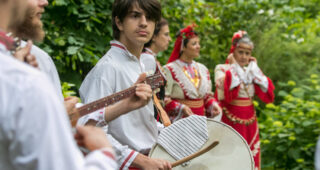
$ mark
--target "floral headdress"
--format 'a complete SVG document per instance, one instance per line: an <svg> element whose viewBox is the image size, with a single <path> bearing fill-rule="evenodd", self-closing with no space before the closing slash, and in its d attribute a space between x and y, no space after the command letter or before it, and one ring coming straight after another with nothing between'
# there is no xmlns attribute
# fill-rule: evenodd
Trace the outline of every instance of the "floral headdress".
<svg viewBox="0 0 320 170"><path fill-rule="evenodd" d="M167 63L173 62L174 61L178 59L182 48L183 42L186 39L190 39L197 35L195 33L193 29L193 28L197 26L196 24L191 24L193 25L190 25L185 28L180 30L176 40L175 43L174 48L169 59Z"/></svg>
<svg viewBox="0 0 320 170"><path fill-rule="evenodd" d="M229 52L229 57L231 53L232 55L233 53L237 47L239 42L242 38L248 37L248 35L246 31L241 30L239 31L234 33L233 37L232 38L232 45ZM229 63L228 58L227 58L225 63L227 64Z"/></svg>
<svg viewBox="0 0 320 170"><path fill-rule="evenodd" d="M239 31L234 33L233 37L232 38L232 46L231 46L229 54L233 53L237 46L239 41L243 38L243 37L248 36L247 32L242 30Z"/></svg>

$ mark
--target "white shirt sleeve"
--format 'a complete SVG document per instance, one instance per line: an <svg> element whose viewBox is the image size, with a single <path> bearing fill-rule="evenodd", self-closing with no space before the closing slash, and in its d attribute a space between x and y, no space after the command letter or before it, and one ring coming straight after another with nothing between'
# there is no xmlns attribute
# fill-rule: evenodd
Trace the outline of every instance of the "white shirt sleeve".
<svg viewBox="0 0 320 170"><path fill-rule="evenodd" d="M114 92L116 79L115 81L115 76L111 76L108 74L113 74L113 70L111 69L106 70L108 71L104 71L109 75L105 75L111 80L109 81L108 82L105 78L92 76L93 77L87 77L80 87L80 96L83 102L86 103L91 102L98 99L114 93L113 90ZM120 169L124 168L124 169L128 168L131 164L132 162L138 154L139 153L131 149L126 145L123 145L118 141L111 135L107 134L107 136L114 149L115 149L116 155L117 160L120 166ZM108 132L108 126L107 124L104 128L104 129L106 133Z"/></svg>
<svg viewBox="0 0 320 170"><path fill-rule="evenodd" d="M139 153L131 149L126 145L123 145L116 140L116 139L111 136L113 135L107 134L107 136L114 149L116 153L116 159L119 164L119 169L128 169L130 165L131 165L133 161Z"/></svg>
<svg viewBox="0 0 320 170"><path fill-rule="evenodd" d="M241 81L241 75L244 75L243 71L238 64L232 64L230 68L230 72L232 76L231 84L230 86L230 90L231 90L240 85Z"/></svg>
<svg viewBox="0 0 320 170"><path fill-rule="evenodd" d="M64 98L62 94L61 84L58 72L56 67L52 59L46 52L35 45L32 45L31 52L36 58L37 61L40 69L49 79L53 84L59 98L60 98L62 102ZM26 46L27 42L23 41L21 41L21 46L24 47Z"/></svg>
<svg viewBox="0 0 320 170"><path fill-rule="evenodd" d="M265 92L269 89L268 88L269 83L267 77L263 74L261 70L258 66L256 62L250 62L250 63L248 67L250 76L251 74L253 78L253 82L258 85L259 85L263 92Z"/></svg>
<svg viewBox="0 0 320 170"><path fill-rule="evenodd" d="M113 159L105 154L101 151L95 151L84 158L76 145L71 132L71 127L63 106L59 100L52 87L44 76L38 76L35 78L25 81L23 91L20 92L18 100L15 101L17 110L11 114L13 114L8 121L9 122L9 127L7 135L10 142L8 149L11 163L15 169L20 170L77 170L92 169L96 170L115 169L117 165Z"/></svg>
<svg viewBox="0 0 320 170"><path fill-rule="evenodd" d="M107 125L107 122L105 120L105 106L104 108L97 110L79 118L77 122L77 125L84 126L89 120L93 120L97 122L96 125L98 127L102 127ZM84 105L85 104L79 103L77 103L76 106L76 108L78 108Z"/></svg>

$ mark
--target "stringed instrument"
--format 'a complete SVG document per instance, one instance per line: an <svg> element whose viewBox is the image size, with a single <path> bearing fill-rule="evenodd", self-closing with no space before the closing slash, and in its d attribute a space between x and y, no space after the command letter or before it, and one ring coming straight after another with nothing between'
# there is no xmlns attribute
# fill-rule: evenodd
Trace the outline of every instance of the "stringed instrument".
<svg viewBox="0 0 320 170"><path fill-rule="evenodd" d="M105 107L109 105L111 105L121 100L131 96L135 94L136 88L136 86L133 86L129 88L106 97L100 99L89 103L77 108L77 111L70 114L69 113L69 118L73 127L75 126L79 118L83 116ZM150 85L152 90L154 90L165 84L165 80L162 74L160 73L156 73L156 74L146 77L146 83Z"/></svg>

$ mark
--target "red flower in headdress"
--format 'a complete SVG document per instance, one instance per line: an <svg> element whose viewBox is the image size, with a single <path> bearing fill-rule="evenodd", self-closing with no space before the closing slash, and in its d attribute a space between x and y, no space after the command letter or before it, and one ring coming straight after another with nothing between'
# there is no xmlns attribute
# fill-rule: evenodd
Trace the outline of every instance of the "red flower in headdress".
<svg viewBox="0 0 320 170"><path fill-rule="evenodd" d="M247 36L247 32L242 30L239 31L234 33L234 34L232 38L232 45L230 49L229 54L233 53L237 46L240 39L244 37L246 34ZM227 64L229 63L228 60L227 58L226 63Z"/></svg>
<svg viewBox="0 0 320 170"><path fill-rule="evenodd" d="M180 29L180 34L178 36L175 42L174 48L169 59L167 63L173 62L174 61L178 59L179 57L182 45L183 39L190 39L194 37L195 35L193 28L197 26L196 24L192 24L181 30Z"/></svg>
<svg viewBox="0 0 320 170"><path fill-rule="evenodd" d="M240 39L244 37L246 34L247 36L247 32L245 31L240 30L240 31L234 33L233 37L232 38L232 46L231 46L229 54L233 53L235 49L236 48L238 43Z"/></svg>

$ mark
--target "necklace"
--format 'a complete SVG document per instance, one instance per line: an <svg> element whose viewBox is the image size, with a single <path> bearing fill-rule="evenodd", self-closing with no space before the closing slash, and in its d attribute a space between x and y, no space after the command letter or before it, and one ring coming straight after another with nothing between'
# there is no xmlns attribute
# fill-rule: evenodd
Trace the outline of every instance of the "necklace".
<svg viewBox="0 0 320 170"><path fill-rule="evenodd" d="M200 83L200 78L201 78L199 73L198 69L197 69L191 65L190 66L188 65L189 66L184 66L183 69L183 71L186 76L193 84L196 88L198 88Z"/></svg>

